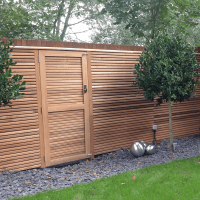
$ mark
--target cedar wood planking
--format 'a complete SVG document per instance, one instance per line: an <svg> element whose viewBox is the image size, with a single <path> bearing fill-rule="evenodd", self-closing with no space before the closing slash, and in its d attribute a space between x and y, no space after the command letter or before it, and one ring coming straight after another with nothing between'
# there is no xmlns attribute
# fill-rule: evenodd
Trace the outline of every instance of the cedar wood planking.
<svg viewBox="0 0 200 200"><path fill-rule="evenodd" d="M86 147L92 154L91 158L98 154L111 152L121 148L128 148L133 141L142 140L150 143L153 139L153 134L152 125L157 124L158 128L156 132L156 140L169 139L169 115L168 106L165 102L159 107L155 107L156 102L146 101L142 95L135 96L140 90L130 87L135 77L132 73L134 69L134 65L143 47L139 47L124 45L108 45L52 41L27 40L15 39L14 46L25 46L22 48L18 47L13 50L13 59L18 64L10 67L16 72L23 75L27 83L24 97L13 101L13 108L5 107L0 108L1 112L0 121L1 126L0 135L0 171L22 170L62 163L67 161L62 156L68 153L70 161L86 158L84 153L84 148L80 146L84 140L78 133L82 134L85 126L79 125L80 131L76 131L78 121L83 120L77 112L68 111L69 115L67 115L71 125L60 121L60 111L55 114L50 122L45 123L61 122L62 126L58 124L49 124L52 130L49 142L44 136L44 124L41 109L42 102L41 87L41 83L38 56L41 49L36 47L49 47L80 48L68 50L60 49L62 51L88 53L87 58L87 65L83 66L88 77L88 86L87 84L89 103L87 111L88 117L84 123L88 123L86 130L91 134L86 136L90 141L90 145ZM181 103L174 103L172 107L172 114L173 132L174 138L187 136L195 134L199 134L199 98L194 98L189 101L185 101ZM50 141L61 142L61 138L72 142L66 152L56 146L52 147L52 151L45 151L45 141L47 146L54 145ZM52 94L48 94L48 97L56 99L54 93L59 90L56 86L57 82L55 69L47 69L50 77L54 76L50 88L54 86L56 90L52 90ZM58 155L62 157L59 160L51 163L48 157L56 158ZM58 51L59 48L50 48L42 51ZM69 85L68 97L73 96L73 92L69 93L73 87ZM64 135L64 131L70 128L72 134ZM111 50L124 50L119 52L113 51L105 51L106 49ZM74 95L74 98L80 98L80 95ZM122 51L136 51L138 52L125 52ZM0 39L4 41L8 41L8 39ZM199 89L196 92L199 97ZM198 56L200 51L198 46ZM60 73L58 77L63 77ZM56 134L61 134L56 138ZM49 111L56 108L52 107ZM45 106L42 111L45 112ZM99 49L104 49L104 51L98 50ZM75 152L80 153L75 155Z"/></svg>

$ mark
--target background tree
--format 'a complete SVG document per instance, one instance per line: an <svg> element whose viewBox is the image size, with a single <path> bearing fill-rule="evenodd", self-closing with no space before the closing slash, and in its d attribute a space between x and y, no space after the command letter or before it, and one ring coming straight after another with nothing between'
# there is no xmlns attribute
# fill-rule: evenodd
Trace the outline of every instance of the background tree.
<svg viewBox="0 0 200 200"><path fill-rule="evenodd" d="M18 38L16 37L22 38L33 37L32 32L34 28L35 27L32 27L30 22L29 21L30 16L28 14L27 10L22 7L22 6L17 3L19 2L14 2L13 0L9 1L4 0L0 0L0 22L1 26L0 31L0 37L5 38Z"/></svg>
<svg viewBox="0 0 200 200"><path fill-rule="evenodd" d="M169 25L171 25L165 28L168 32L170 36L177 36L177 35L181 38L185 40L189 43L196 46L200 46L200 14L199 16L200 2L197 0L187 1L179 0L175 0L170 3L168 7L169 7L170 15L168 15L169 21L170 21Z"/></svg>
<svg viewBox="0 0 200 200"><path fill-rule="evenodd" d="M20 95L24 95L24 93L19 93L24 90L25 90L25 87L22 85L25 85L26 81L23 81L21 84L20 82L24 76L16 74L14 75L10 74L13 72L9 68L10 65L15 65L16 63L11 60L13 59L8 57L12 55L10 52L12 51L12 50L9 45L12 45L11 39L8 44L4 44L1 40L0 43L0 88L0 107L8 105L9 107L13 107L12 106L8 104L13 104L9 101L12 99L18 99Z"/></svg>
<svg viewBox="0 0 200 200"><path fill-rule="evenodd" d="M194 75L200 75L198 72L199 65L197 62L195 53L197 52L194 46L188 44L183 40L178 37L179 36L170 38L168 34L159 34L151 40L147 44L139 59L138 58L139 63L135 65L135 69L134 74L137 74L136 80L133 84L133 86L139 86L139 88L143 88L145 99L153 101L156 96L157 95L161 94L161 97L157 99L158 102L156 106L161 104L164 98L168 104L169 108L169 117L170 139L170 150L173 151L172 115L171 110L172 102L181 102L192 97L196 96L196 94L192 95L192 92L196 92L196 85L200 84L198 81L199 77L195 80Z"/></svg>
<svg viewBox="0 0 200 200"><path fill-rule="evenodd" d="M144 44L144 38L139 38L131 33L129 29L125 29L125 28L127 24L122 22L123 23L117 24L119 25L114 24L115 20L108 14L103 15L99 16L98 20L96 20L96 23L92 25L92 27L94 31L91 35L91 41L92 43L109 44L126 45L143 46Z"/></svg>
<svg viewBox="0 0 200 200"><path fill-rule="evenodd" d="M199 23L199 21L194 19L199 19L200 15L199 8L200 10L200 2L197 0L151 0L100 0L98 1L104 4L104 8L102 9L102 13L109 13L115 20L115 24L120 24L123 22L127 24L125 29L129 29L135 36L146 38L146 43L149 39L153 39L156 33L160 32L164 32L171 27L175 27L173 30L173 34L181 33L185 35L187 29L194 29Z"/></svg>
<svg viewBox="0 0 200 200"><path fill-rule="evenodd" d="M170 35L178 35L190 43L196 46L200 45L200 11L199 13L200 5L199 0L132 0L122 1L124 0L56 0L0 0L0 20L1 26L0 33L0 37L5 38L38 39L67 41L78 42L86 42L86 40L79 38L79 34L86 32L91 32L91 42L115 44L143 45L149 38L153 38L155 33L167 31ZM84 24L85 28L75 31L74 32L74 27Z"/></svg>
<svg viewBox="0 0 200 200"><path fill-rule="evenodd" d="M72 31L72 27L81 23L86 23L84 24L89 25L98 18L99 10L98 5L96 0L56 0L58 1L50 0L21 0L17 1L11 0L0 0L0 23L1 21L0 37L5 38L5 37L12 38L33 39L37 39L58 40L62 41L66 40L71 41L77 41L78 39L77 34L87 31L91 28L76 32ZM76 19L78 22L72 23L71 19Z"/></svg>
<svg viewBox="0 0 200 200"><path fill-rule="evenodd" d="M99 5L98 1L96 0L62 0L58 8L57 16L56 16L54 25L53 34L57 37L62 41L63 41L65 37L66 40L74 41L73 40L71 36L72 35L76 37L76 41L80 41L77 36L77 34L85 32L92 29L91 25L97 20L100 14L98 5ZM80 23L84 23L90 28L76 32L73 32L72 29L73 26L80 24ZM77 22L73 23L72 24L71 19L73 19L76 18Z"/></svg>

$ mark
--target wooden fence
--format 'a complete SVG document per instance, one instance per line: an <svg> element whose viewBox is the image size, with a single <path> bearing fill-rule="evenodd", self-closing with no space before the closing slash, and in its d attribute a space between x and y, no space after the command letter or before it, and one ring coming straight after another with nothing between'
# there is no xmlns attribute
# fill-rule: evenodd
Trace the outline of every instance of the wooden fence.
<svg viewBox="0 0 200 200"><path fill-rule="evenodd" d="M44 167L67 162L87 158L92 158L96 155L109 152L114 151L120 148L128 148L133 141L143 140L147 142L152 142L154 135L152 128L153 125L157 125L156 140L169 139L169 117L168 104L164 103L159 107L155 107L156 102L146 101L143 96L143 91L131 86L136 76L133 72L136 61L143 49L143 47L116 45L84 44L53 41L45 41L23 40L15 39L12 55L12 59L18 64L10 67L15 72L22 75L27 82L24 97L13 101L12 108L6 107L0 107L0 172L14 170L22 170L40 167ZM197 89L197 98L190 98L190 101L185 101L181 103L174 103L172 109L173 134L175 138L199 134L199 101L200 89ZM9 39L0 39L6 42ZM140 92L141 96L135 96ZM200 48L197 49L199 55ZM198 56L198 63L200 59Z"/></svg>

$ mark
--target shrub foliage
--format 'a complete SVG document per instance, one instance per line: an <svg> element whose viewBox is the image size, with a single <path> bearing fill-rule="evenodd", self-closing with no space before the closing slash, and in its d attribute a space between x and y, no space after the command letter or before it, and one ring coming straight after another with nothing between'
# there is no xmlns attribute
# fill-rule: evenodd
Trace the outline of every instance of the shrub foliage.
<svg viewBox="0 0 200 200"><path fill-rule="evenodd" d="M181 102L185 100L189 100L190 97L195 97L197 93L192 94L200 83L198 82L199 78L197 75L200 75L198 72L199 65L197 61L196 52L197 52L194 46L188 44L183 40L178 37L171 38L166 34L158 34L155 38L149 41L143 51L139 59L138 58L139 63L135 65L135 69L134 74L137 74L136 80L133 84L133 86L139 86L139 88L143 88L144 93L143 94L146 100L151 100L152 102L157 95L162 94L157 100L158 102L156 106L160 105L163 101L161 100L166 100L169 106L169 113L170 135L170 147L172 150L172 146L173 138L172 131L171 110L172 102Z"/></svg>
<svg viewBox="0 0 200 200"><path fill-rule="evenodd" d="M13 75L11 69L9 69L9 66L14 65L17 63L13 62L12 58L10 58L12 50L10 47L13 43L11 40L7 43L9 44L4 44L4 42L0 41L0 107L8 105L9 107L13 107L12 106L8 104L12 104L10 100L13 99L19 99L20 95L24 95L24 93L19 93L24 90L25 90L24 84L25 86L26 81L19 82L22 80L23 76L17 74Z"/></svg>

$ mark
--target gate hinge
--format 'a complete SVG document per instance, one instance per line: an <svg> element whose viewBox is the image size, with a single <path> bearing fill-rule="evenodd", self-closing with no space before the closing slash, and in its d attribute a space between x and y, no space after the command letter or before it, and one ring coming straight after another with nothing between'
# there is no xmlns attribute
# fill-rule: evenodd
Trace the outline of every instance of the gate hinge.
<svg viewBox="0 0 200 200"><path fill-rule="evenodd" d="M87 154L87 156L91 156L93 154Z"/></svg>
<svg viewBox="0 0 200 200"><path fill-rule="evenodd" d="M43 113L42 110L42 106L41 109L41 115Z"/></svg>
<svg viewBox="0 0 200 200"><path fill-rule="evenodd" d="M44 163L45 161L45 155L44 157Z"/></svg>
<svg viewBox="0 0 200 200"><path fill-rule="evenodd" d="M88 55L88 53L84 53L81 55Z"/></svg>

